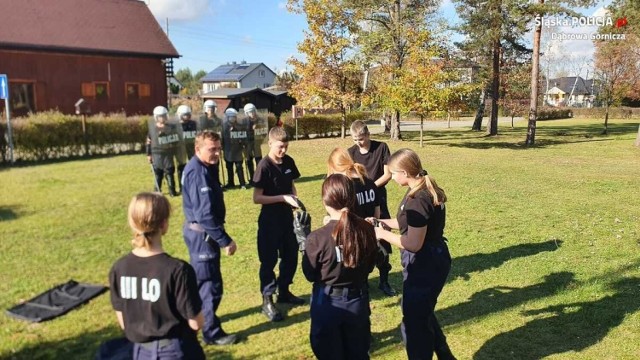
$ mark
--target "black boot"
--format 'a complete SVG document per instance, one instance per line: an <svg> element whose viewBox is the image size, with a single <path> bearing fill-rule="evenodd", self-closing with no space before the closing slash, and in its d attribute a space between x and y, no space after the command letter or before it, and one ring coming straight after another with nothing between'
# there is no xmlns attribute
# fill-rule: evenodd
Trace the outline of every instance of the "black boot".
<svg viewBox="0 0 640 360"><path fill-rule="evenodd" d="M279 291L277 298L277 303L286 303L296 305L303 305L305 302L305 300L292 294L289 290L284 290L286 291Z"/></svg>
<svg viewBox="0 0 640 360"><path fill-rule="evenodd" d="M273 302L272 295L263 295L262 313L271 321L274 322L282 321L283 319L282 315Z"/></svg>
<svg viewBox="0 0 640 360"><path fill-rule="evenodd" d="M445 344L435 349L435 352L438 360L457 360L455 356L452 353L448 345L449 344Z"/></svg>
<svg viewBox="0 0 640 360"><path fill-rule="evenodd" d="M392 288L388 282L388 274L389 274L388 270L386 270L380 269L380 277L379 288L385 295L390 296L394 296L396 295L396 291Z"/></svg>
<svg viewBox="0 0 640 360"><path fill-rule="evenodd" d="M173 175L174 174L168 174L167 173L166 178L170 196L177 196L178 194L175 189L175 181Z"/></svg>
<svg viewBox="0 0 640 360"><path fill-rule="evenodd" d="M162 184L164 172L161 170L155 169L154 167L155 185L154 183L155 191L156 191L160 193L162 192Z"/></svg>

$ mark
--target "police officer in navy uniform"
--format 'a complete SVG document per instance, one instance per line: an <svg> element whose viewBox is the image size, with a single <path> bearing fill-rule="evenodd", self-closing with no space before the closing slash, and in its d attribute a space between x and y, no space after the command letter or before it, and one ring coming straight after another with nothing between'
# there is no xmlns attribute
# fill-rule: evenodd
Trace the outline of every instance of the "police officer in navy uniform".
<svg viewBox="0 0 640 360"><path fill-rule="evenodd" d="M410 149L400 149L390 157L388 164L394 180L400 185L410 187L399 206L396 219L378 220L391 228L399 230L400 236L380 227L375 228L376 236L400 248L403 270L403 291L402 306L403 318L401 328L407 354L409 359L431 359L435 351L439 360L450 360L455 359L448 345L444 334L435 315L437 299L445 283L451 267L451 258L446 241L443 235L446 217L445 203L447 199L445 192L423 168L418 155Z"/></svg>
<svg viewBox="0 0 640 360"><path fill-rule="evenodd" d="M322 201L331 219L327 224L309 234L306 241L302 264L303 271L307 279L313 283L310 338L312 350L318 359L370 359L368 354L371 340L369 299L367 281L368 274L373 270L377 249L377 245L373 226L355 214L355 192L352 180L341 174L333 174L326 178L322 187Z"/></svg>
<svg viewBox="0 0 640 360"><path fill-rule="evenodd" d="M174 159L179 164L184 163L186 158L181 125L168 121L168 112L166 108L162 106L156 106L153 111L153 117L148 123L149 132L147 137L146 146L146 152L148 160L151 164L154 172L157 191L161 191L163 175L166 179L169 190L170 196L177 196L174 177L175 169Z"/></svg>
<svg viewBox="0 0 640 360"><path fill-rule="evenodd" d="M262 145L268 133L268 123L266 118L259 117L256 107L251 103L249 103L244 106L245 122L247 123L248 139L248 143L245 160L249 175L250 183L251 185L254 173L254 160L256 167L262 158Z"/></svg>
<svg viewBox="0 0 640 360"><path fill-rule="evenodd" d="M198 133L206 130L210 130L217 133L222 137L222 121L216 114L217 109L217 105L214 100L208 99L203 104L203 114L200 116L198 124ZM215 169L215 174L217 175L217 179L220 179L219 173L220 163L217 163L213 165Z"/></svg>
<svg viewBox="0 0 640 360"><path fill-rule="evenodd" d="M225 345L235 343L237 337L233 334L228 334L223 331L220 320L215 314L223 296L223 284L220 269L221 249L224 249L227 255L233 255L236 250L236 244L225 231L224 227L226 210L223 198L223 193L217 178L213 165L220 161L221 141L220 137L217 133L207 130L197 135L195 141L195 156L191 158L184 171L183 178L183 207L185 218L185 224L183 230L184 239L189 251L191 263L195 270L198 282L199 293L203 303L204 324L202 331L204 340L206 344Z"/></svg>
<svg viewBox="0 0 640 360"><path fill-rule="evenodd" d="M223 135L224 157L228 179L226 187L231 189L235 186L233 173L234 165L241 189L246 189L246 184L244 175L243 164L244 149L246 145L248 135L246 127L238 121L238 111L232 108L225 110L225 118L223 124Z"/></svg>
<svg viewBox="0 0 640 360"><path fill-rule="evenodd" d="M194 153L194 143L197 132L198 127L196 122L192 118L192 113L191 108L187 105L180 105L177 110L176 114L180 123L182 127L187 161L193 157ZM178 165L178 179L181 192L181 183L182 175L183 171L186 166L186 162Z"/></svg>

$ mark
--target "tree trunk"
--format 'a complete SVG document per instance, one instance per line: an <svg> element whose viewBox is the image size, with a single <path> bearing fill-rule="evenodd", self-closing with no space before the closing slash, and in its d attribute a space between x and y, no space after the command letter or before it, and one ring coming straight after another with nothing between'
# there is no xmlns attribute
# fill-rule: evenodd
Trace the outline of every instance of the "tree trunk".
<svg viewBox="0 0 640 360"><path fill-rule="evenodd" d="M390 137L391 140L402 140L400 129L400 112L397 110L393 110L391 122Z"/></svg>
<svg viewBox="0 0 640 360"><path fill-rule="evenodd" d="M422 115L420 115L420 146L422 149L423 145L423 130L424 116Z"/></svg>
<svg viewBox="0 0 640 360"><path fill-rule="evenodd" d="M498 132L498 112L499 96L500 74L500 38L494 39L493 48L492 80L492 97L491 116L487 128L487 135L495 136Z"/></svg>
<svg viewBox="0 0 640 360"><path fill-rule="evenodd" d="M640 126L639 124L637 137L636 139L635 144L636 147L640 147Z"/></svg>
<svg viewBox="0 0 640 360"><path fill-rule="evenodd" d="M537 117L537 103L539 80L538 82L539 74L539 60L540 48L541 28L541 24L536 27L534 34L532 62L531 87L530 107L529 112L527 135L525 143L528 146L533 146L535 143L536 123ZM544 3L544 0L539 0L540 5Z"/></svg>
<svg viewBox="0 0 640 360"><path fill-rule="evenodd" d="M608 131L608 127L609 111L610 107L609 103L607 103L605 113L604 128L601 134L603 135L607 135Z"/></svg>
<svg viewBox="0 0 640 360"><path fill-rule="evenodd" d="M346 109L343 105L341 108L341 138L344 139L346 135Z"/></svg>
<svg viewBox="0 0 640 360"><path fill-rule="evenodd" d="M480 103L477 109L476 114L473 125L472 126L472 130L479 131L481 130L482 118L483 120L486 100L486 92L484 88L483 88L480 95Z"/></svg>

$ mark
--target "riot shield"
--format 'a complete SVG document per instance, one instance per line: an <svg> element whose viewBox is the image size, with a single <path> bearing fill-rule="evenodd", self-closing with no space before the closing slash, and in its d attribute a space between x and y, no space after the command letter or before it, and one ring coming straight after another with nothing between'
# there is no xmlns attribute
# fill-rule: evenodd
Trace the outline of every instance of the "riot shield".
<svg viewBox="0 0 640 360"><path fill-rule="evenodd" d="M184 140L186 157L187 161L195 154L195 138L197 134L198 127L198 123L191 118L187 120L178 119L181 125L183 132L183 138Z"/></svg>
<svg viewBox="0 0 640 360"><path fill-rule="evenodd" d="M197 126L198 126L197 132L199 133L205 130L210 130L215 132L221 135L222 131L222 119L216 114L212 117L208 117L206 113L200 116Z"/></svg>
<svg viewBox="0 0 640 360"><path fill-rule="evenodd" d="M248 139L248 135L246 126L238 120L241 118L238 116L225 116L222 126L223 134L222 133L224 160L230 162L241 162L243 159L243 150L247 143Z"/></svg>
<svg viewBox="0 0 640 360"><path fill-rule="evenodd" d="M186 163L186 154L182 126L176 121L160 121L156 122L153 116L148 122L149 137L151 142L151 151L153 166L159 169L167 169L175 166L174 159L178 165Z"/></svg>

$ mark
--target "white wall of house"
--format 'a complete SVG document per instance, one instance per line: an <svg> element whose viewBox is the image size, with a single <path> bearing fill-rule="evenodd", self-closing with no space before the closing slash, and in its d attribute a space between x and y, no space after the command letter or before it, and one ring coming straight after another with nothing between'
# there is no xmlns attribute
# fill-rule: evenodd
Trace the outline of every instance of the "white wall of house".
<svg viewBox="0 0 640 360"><path fill-rule="evenodd" d="M242 79L239 87L246 88L253 88L257 87L262 89L271 86L275 83L275 74L270 70L263 64L261 64L249 74Z"/></svg>
<svg viewBox="0 0 640 360"><path fill-rule="evenodd" d="M211 91L213 91L218 89L222 87L227 88L239 88L241 87L240 82L207 82L202 84L203 88L202 87L203 93L213 92Z"/></svg>

